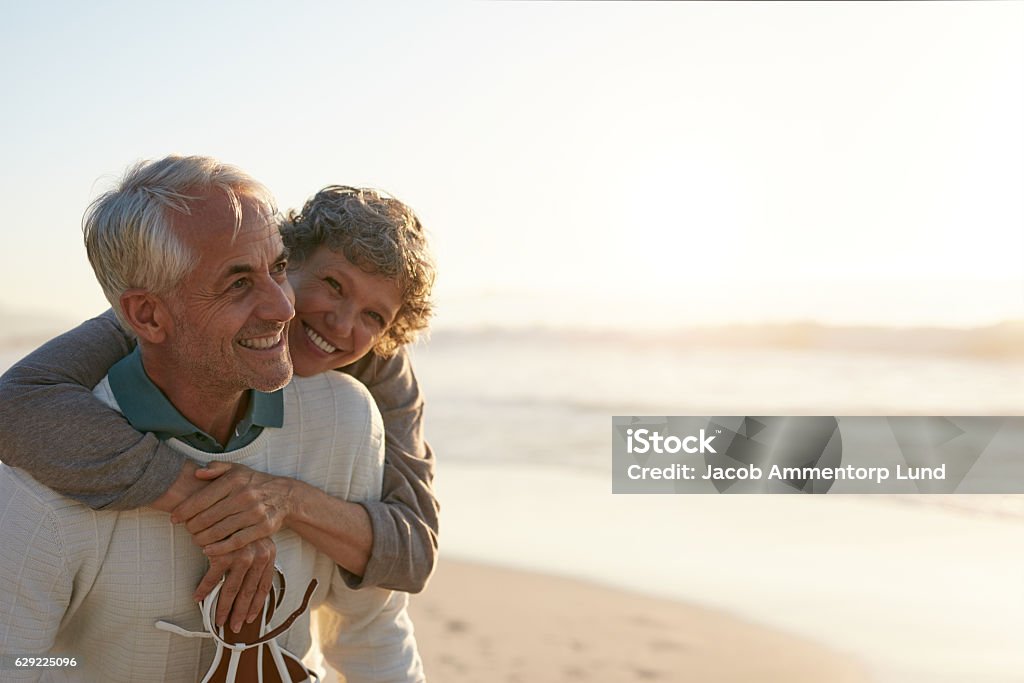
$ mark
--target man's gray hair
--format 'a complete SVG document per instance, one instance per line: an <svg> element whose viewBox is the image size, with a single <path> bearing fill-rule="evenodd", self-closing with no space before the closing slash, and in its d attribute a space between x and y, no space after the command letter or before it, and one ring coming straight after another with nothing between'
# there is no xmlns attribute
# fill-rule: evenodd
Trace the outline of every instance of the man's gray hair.
<svg viewBox="0 0 1024 683"><path fill-rule="evenodd" d="M226 195L234 212L236 235L242 223L241 197L253 198L268 219L277 213L273 197L266 187L236 167L202 156L169 156L155 161L141 161L129 168L116 188L98 197L88 208L83 219L83 233L89 259L101 287L123 327L129 331L120 302L121 295L128 289L139 288L158 294L170 293L190 273L199 258L180 239L173 229L171 211L191 215L190 202L207 196L214 190L221 190Z"/></svg>

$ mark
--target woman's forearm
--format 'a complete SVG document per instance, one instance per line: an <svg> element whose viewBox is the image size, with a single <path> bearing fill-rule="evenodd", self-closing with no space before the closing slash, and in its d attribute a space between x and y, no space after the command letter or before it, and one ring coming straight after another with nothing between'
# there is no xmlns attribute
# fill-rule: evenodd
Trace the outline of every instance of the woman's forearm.
<svg viewBox="0 0 1024 683"><path fill-rule="evenodd" d="M373 532L369 516L365 508L358 503L336 498L304 482L293 480L293 509L285 519L286 525L330 557L340 566L356 576L363 576L368 562L373 542Z"/></svg>
<svg viewBox="0 0 1024 683"><path fill-rule="evenodd" d="M433 491L434 456L423 437L423 398L406 351L401 348L396 356L385 360L372 354L341 370L360 380L369 389L382 415L386 434L385 464L381 500L364 503L372 529L372 548L365 572L361 574L343 572L343 577L350 588L374 586L414 593L424 588L436 564L439 507Z"/></svg>
<svg viewBox="0 0 1024 683"><path fill-rule="evenodd" d="M161 496L178 476L185 458L151 436L136 432L119 413L93 397L92 390L113 364L131 352L132 343L109 311L52 340L10 368L0 379L0 461L24 469L44 484L95 509L129 509L146 505Z"/></svg>

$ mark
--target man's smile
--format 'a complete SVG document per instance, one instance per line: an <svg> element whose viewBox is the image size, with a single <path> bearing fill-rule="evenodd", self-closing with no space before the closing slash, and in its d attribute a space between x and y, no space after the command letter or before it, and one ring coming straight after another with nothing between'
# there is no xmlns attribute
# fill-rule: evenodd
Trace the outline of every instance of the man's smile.
<svg viewBox="0 0 1024 683"><path fill-rule="evenodd" d="M267 350L272 349L280 345L284 338L283 330L279 330L278 332L270 336L264 336L247 338L238 340L239 345L249 349L260 350Z"/></svg>

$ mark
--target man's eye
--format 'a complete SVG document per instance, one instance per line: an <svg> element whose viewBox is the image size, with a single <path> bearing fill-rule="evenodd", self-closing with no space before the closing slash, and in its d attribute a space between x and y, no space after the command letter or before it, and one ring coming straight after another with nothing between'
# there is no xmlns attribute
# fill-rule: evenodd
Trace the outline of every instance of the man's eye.
<svg viewBox="0 0 1024 683"><path fill-rule="evenodd" d="M235 290L245 288L248 283L248 278L241 278L231 283L230 288Z"/></svg>
<svg viewBox="0 0 1024 683"><path fill-rule="evenodd" d="M282 261L273 265L271 270L271 274L276 275L285 273L287 269L287 261Z"/></svg>

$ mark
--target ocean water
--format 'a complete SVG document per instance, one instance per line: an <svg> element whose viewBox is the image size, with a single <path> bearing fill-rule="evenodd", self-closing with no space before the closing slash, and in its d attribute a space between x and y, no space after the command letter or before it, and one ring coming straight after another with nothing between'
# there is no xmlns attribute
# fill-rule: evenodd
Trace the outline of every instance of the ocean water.
<svg viewBox="0 0 1024 683"><path fill-rule="evenodd" d="M771 349L721 349L673 347L662 342L650 344L546 332L437 333L428 344L414 347L414 364L427 398L427 434L433 445L449 461L540 463L571 468L603 470L608 467L610 417L618 415L1024 415L1024 361L1002 361L946 355Z"/></svg>

